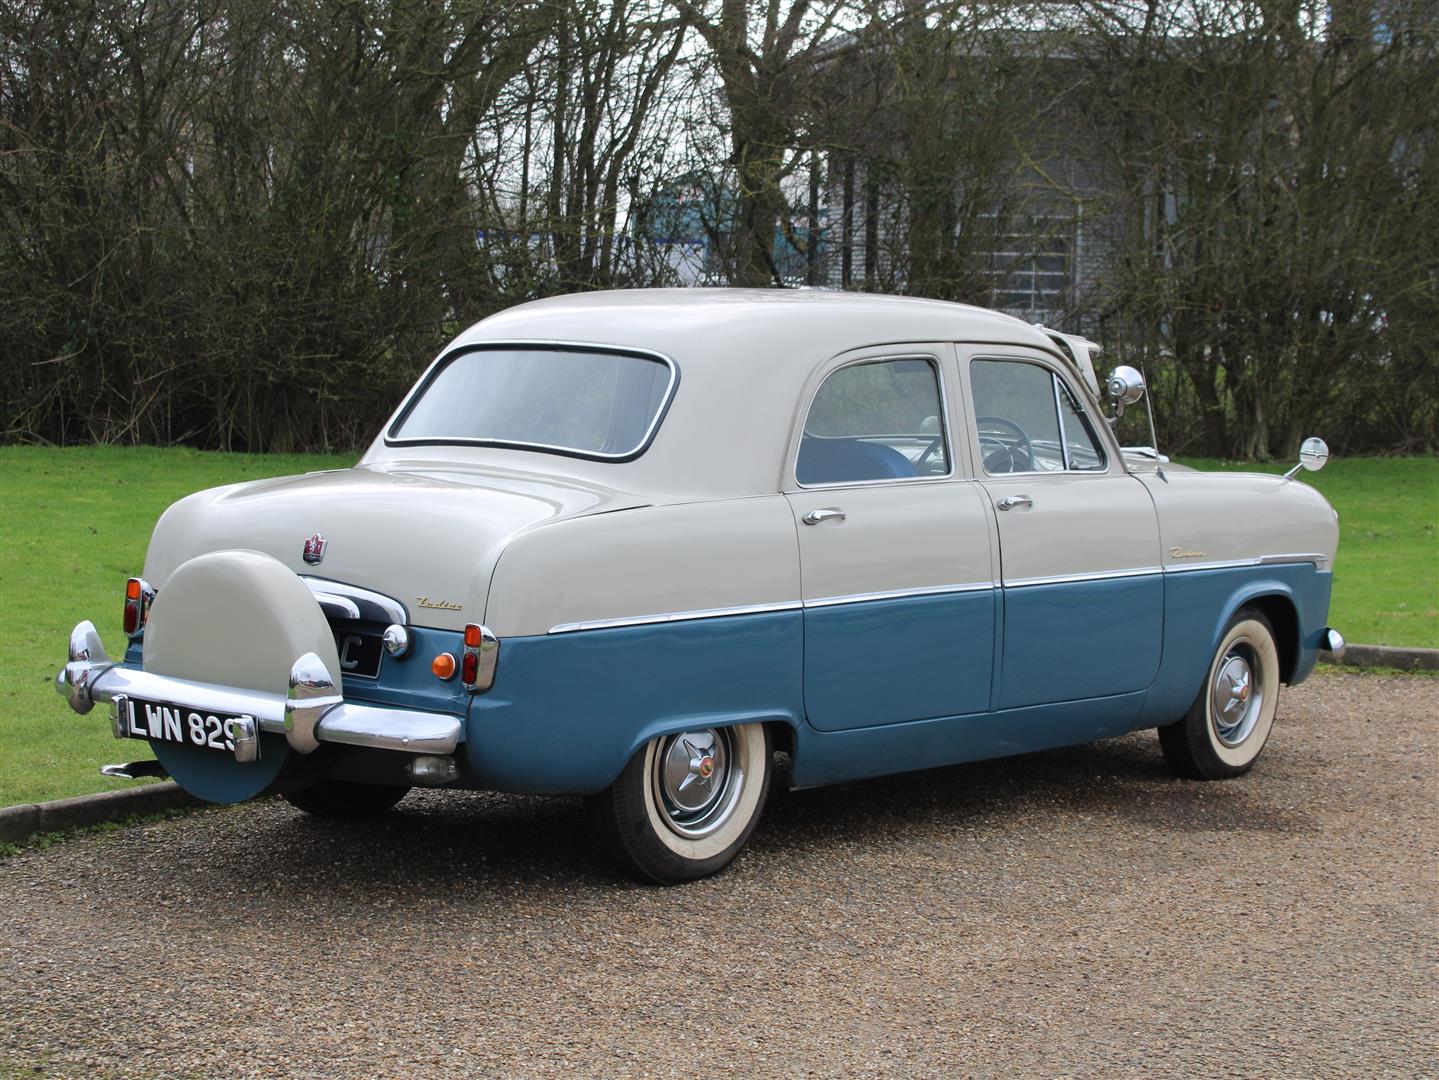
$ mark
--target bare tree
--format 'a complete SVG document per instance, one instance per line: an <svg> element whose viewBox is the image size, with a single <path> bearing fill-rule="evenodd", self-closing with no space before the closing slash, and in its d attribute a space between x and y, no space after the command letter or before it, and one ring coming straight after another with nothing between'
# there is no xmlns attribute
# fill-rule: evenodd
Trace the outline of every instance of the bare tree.
<svg viewBox="0 0 1439 1080"><path fill-rule="evenodd" d="M1395 311L1434 310L1436 206L1433 173L1434 20L1417 6L1379 8L1301 3L1277 6L1242 0L1193 0L1181 6L1115 3L1092 7L1087 37L1095 71L1092 139L1107 153L1115 261L1105 300L1119 327L1155 345L1191 389L1201 430L1186 437L1205 452L1246 457L1292 456L1302 435L1349 409L1352 424L1364 406L1346 393L1350 386L1409 402L1390 437L1416 448L1434 439L1434 410L1413 396L1416 389L1431 400L1435 390L1431 329L1394 325ZM1395 373L1412 368L1419 382L1395 382Z"/></svg>
<svg viewBox="0 0 1439 1080"><path fill-rule="evenodd" d="M784 186L815 139L803 137L806 124L813 114L817 66L836 62L845 46L831 40L836 27L848 11L847 0L669 0L701 36L722 90L725 112L722 119L730 149L727 164L734 172L734 204L726 232L731 238L732 283L738 285L781 285L784 281L775 259L776 231L791 230L792 210Z"/></svg>

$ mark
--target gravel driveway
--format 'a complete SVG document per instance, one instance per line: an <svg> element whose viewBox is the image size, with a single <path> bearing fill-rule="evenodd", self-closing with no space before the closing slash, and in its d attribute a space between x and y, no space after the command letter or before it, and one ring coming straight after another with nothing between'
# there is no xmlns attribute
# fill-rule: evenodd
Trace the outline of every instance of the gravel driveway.
<svg viewBox="0 0 1439 1080"><path fill-rule="evenodd" d="M576 800L415 793L378 824L313 822L279 801L212 812L74 841L0 862L0 1075L145 1076L798 1075L1434 1075L1439 1069L1439 922L1436 918L1439 679L1325 675L1285 694L1271 745L1248 778L1208 786L1169 778L1152 732L1076 749L775 797L745 856L720 878L668 890L623 883L590 856Z"/></svg>

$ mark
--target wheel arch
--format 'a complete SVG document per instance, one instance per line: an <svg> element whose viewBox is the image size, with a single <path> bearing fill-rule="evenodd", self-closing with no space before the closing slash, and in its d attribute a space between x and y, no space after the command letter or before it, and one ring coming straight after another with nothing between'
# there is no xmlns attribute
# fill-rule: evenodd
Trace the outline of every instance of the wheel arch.
<svg viewBox="0 0 1439 1080"><path fill-rule="evenodd" d="M1297 605L1291 589L1283 582L1275 580L1251 582L1231 597L1213 631L1211 642L1211 657L1230 622L1238 611L1247 606L1256 608L1265 616L1274 630L1280 658L1280 676L1283 683L1289 683L1295 672L1300 654L1300 622Z"/></svg>
<svg viewBox="0 0 1439 1080"><path fill-rule="evenodd" d="M792 754L796 743L796 731L800 722L798 717L784 710L759 710L751 712L699 712L671 715L651 722L638 729L628 746L623 759L627 762L653 739L702 728L733 727L751 723L762 723L769 731L774 750L783 750Z"/></svg>
<svg viewBox="0 0 1439 1080"><path fill-rule="evenodd" d="M1259 609L1268 620L1275 633L1279 653L1281 681L1286 684L1290 682L1297 666L1300 647L1299 617L1292 598L1277 593L1252 598L1247 604Z"/></svg>

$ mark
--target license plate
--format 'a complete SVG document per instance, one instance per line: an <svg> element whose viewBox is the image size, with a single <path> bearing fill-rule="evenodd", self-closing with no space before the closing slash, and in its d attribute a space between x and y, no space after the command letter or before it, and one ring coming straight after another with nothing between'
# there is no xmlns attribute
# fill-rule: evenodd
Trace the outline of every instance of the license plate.
<svg viewBox="0 0 1439 1080"><path fill-rule="evenodd" d="M382 638L377 635L336 630L334 634L343 677L377 678L383 654Z"/></svg>
<svg viewBox="0 0 1439 1080"><path fill-rule="evenodd" d="M130 737L153 740L233 753L235 749L230 722L238 719L253 720L248 714L213 713L176 704L128 697L116 703L121 712L124 734Z"/></svg>

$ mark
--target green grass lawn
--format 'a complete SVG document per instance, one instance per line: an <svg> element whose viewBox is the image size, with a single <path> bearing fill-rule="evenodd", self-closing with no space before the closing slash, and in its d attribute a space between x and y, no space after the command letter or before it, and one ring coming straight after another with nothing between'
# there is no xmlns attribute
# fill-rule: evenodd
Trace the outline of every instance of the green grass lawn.
<svg viewBox="0 0 1439 1080"><path fill-rule="evenodd" d="M53 677L64 661L69 630L83 617L94 621L113 656L122 646L121 617L125 579L141 571L151 528L171 502L196 490L232 482L349 465L356 457L207 453L183 449L90 447L76 448L0 447L0 602L9 615L0 622L0 806L134 785L132 781L104 779L96 770L101 763L149 757L143 744L119 744L110 734L104 705L84 717L76 716L54 692Z"/></svg>
<svg viewBox="0 0 1439 1080"><path fill-rule="evenodd" d="M1324 494L1340 515L1340 540L1335 569L1330 621L1352 643L1439 648L1439 458L1335 458L1320 472L1301 472L1298 476ZM1259 465L1187 460L1183 461L1200 469L1285 472L1289 465Z"/></svg>
<svg viewBox="0 0 1439 1080"><path fill-rule="evenodd" d="M0 598L8 617L0 621L0 806L131 785L98 776L97 764L147 756L144 747L115 742L101 707L84 718L75 716L53 691L53 676L63 661L67 634L78 619L92 618L112 652L118 652L124 579L140 571L152 525L169 503L193 491L230 482L348 465L352 457L221 454L180 449L0 447ZM1439 647L1439 462L1432 459L1335 459L1323 472L1305 475L1340 511L1342 532L1331 621L1354 642ZM1199 462L1204 468L1242 468L1224 463Z"/></svg>

